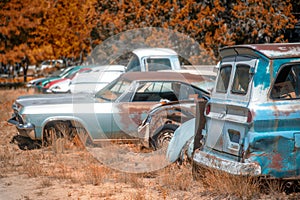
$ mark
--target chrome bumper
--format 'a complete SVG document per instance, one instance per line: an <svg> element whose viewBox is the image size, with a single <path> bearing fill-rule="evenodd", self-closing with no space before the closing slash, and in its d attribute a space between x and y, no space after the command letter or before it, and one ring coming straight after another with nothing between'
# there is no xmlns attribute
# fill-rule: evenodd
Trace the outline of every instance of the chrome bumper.
<svg viewBox="0 0 300 200"><path fill-rule="evenodd" d="M237 175L246 175L257 176L261 175L261 167L259 164L255 163L243 163L222 158L216 156L200 150L196 150L193 157L193 161L198 165L203 167L216 169L219 170L224 171L230 174Z"/></svg>
<svg viewBox="0 0 300 200"><path fill-rule="evenodd" d="M31 139L35 139L35 134L34 129L35 131L35 127L34 125L30 123L20 124L19 121L18 121L16 116L13 116L12 118L8 120L8 123L15 125L20 135L27 137L30 137Z"/></svg>

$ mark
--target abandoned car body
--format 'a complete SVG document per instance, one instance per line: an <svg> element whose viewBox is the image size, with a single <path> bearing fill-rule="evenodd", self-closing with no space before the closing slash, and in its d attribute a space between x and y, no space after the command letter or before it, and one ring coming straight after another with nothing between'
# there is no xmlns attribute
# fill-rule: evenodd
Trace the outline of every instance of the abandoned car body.
<svg viewBox="0 0 300 200"><path fill-rule="evenodd" d="M205 127L202 131L204 145L200 148L195 150L193 157L194 169L210 167L237 175L248 175L287 179L299 179L300 171L300 106L299 102L300 92L300 43L291 44L273 44L239 45L221 49L220 54L222 58L218 66L218 73L215 87L211 94L211 98L207 104L205 112L206 122Z"/></svg>
<svg viewBox="0 0 300 200"><path fill-rule="evenodd" d="M196 119L194 118L193 118L183 123L175 130L174 134L169 143L167 148L166 157L169 162L175 162L177 161L182 163L185 160L190 160L192 157L193 150L194 144L195 124Z"/></svg>
<svg viewBox="0 0 300 200"><path fill-rule="evenodd" d="M192 100L171 102L163 102L159 105L150 110L147 116L138 129L138 134L141 139L144 138L142 141L143 146L148 148L151 147L155 149L160 148L165 145L167 145L173 136L174 133L180 125L189 120L195 118L196 110L196 106L195 102L197 99ZM208 93L203 93L202 99L208 100L209 98Z"/></svg>
<svg viewBox="0 0 300 200"><path fill-rule="evenodd" d="M79 133L84 143L88 141L95 143L103 141L117 140L121 141L134 140L140 141L137 135L137 129L147 114L148 110L156 104L162 99L170 101L176 101L187 98L191 95L195 95L200 97L207 95L204 91L196 87L197 83L203 81L201 76L192 74L169 72L131 72L123 74L94 95L83 94L35 95L19 97L13 105L14 113L13 117L9 120L10 124L15 124L21 135L28 137L34 140L41 140L45 144L51 143L53 136L66 137L71 137Z"/></svg>
<svg viewBox="0 0 300 200"><path fill-rule="evenodd" d="M167 146L175 131L182 124L191 119L195 118L196 112L196 108L197 102L202 101L208 102L210 96L210 92L214 86L216 74L215 73L212 66L202 66L196 70L176 70L176 72L185 73L189 73L199 75L203 78L203 81L197 83L198 88L201 88L202 92L202 96L200 99L198 95L191 95L187 97L188 92L189 88L180 88L185 91L185 95L181 94L185 98L179 97L178 101L169 102L165 101L161 102L155 106L149 111L147 116L139 127L138 130L138 134L141 139L142 145L147 148L151 147L155 149L160 148L165 145ZM170 70L162 70L165 72L175 72ZM160 138L156 138L157 135Z"/></svg>

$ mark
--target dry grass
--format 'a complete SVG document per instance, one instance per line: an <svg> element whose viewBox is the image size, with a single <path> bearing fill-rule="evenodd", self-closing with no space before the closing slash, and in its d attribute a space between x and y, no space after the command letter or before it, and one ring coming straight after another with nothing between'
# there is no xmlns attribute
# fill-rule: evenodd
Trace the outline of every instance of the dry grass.
<svg viewBox="0 0 300 200"><path fill-rule="evenodd" d="M190 167L182 166L180 167L176 165L178 164L173 164L169 166L162 170L161 176L159 177L160 185L169 190L173 190L188 191L192 186L192 184L196 184L190 180L193 180L191 172Z"/></svg>
<svg viewBox="0 0 300 200"><path fill-rule="evenodd" d="M227 196L234 196L238 198L244 198L249 199L258 198L260 194L260 185L259 181L251 177L247 177L235 176L221 171L210 169L203 169L202 174L203 172L203 177L204 178L200 179L204 186L209 190L216 194Z"/></svg>
<svg viewBox="0 0 300 200"><path fill-rule="evenodd" d="M269 189L267 193L260 190L260 184L255 180L248 177L244 178L232 176L222 172L209 170L199 172L204 175L201 181L193 181L191 166L187 164L183 166L172 164L162 169L145 173L127 173L118 171L109 167L100 162L92 156L90 152L81 147L74 146L71 142L61 139L55 142L53 146L45 148L27 151L22 151L14 144L9 143L16 131L15 127L9 125L5 122L11 115L11 105L16 97L33 92L22 89L16 90L0 90L0 110L2 114L0 117L0 132L2 139L0 142L0 185L4 178L6 184L2 187L12 187L17 184L8 178L16 176L25 177L28 181L36 179L40 181L33 181L36 185L37 192L33 193L22 193L17 199L34 199L43 197L57 199L170 199L274 199L275 196L279 199L297 199L297 194L286 195L282 193L282 186L273 181L266 184ZM111 158L111 162L121 164L127 160L123 157L128 154L133 156L140 151L147 154L147 151L140 149L132 144L123 147L115 145L113 146L118 148L111 154L106 154ZM144 160L155 166L161 164L162 160L160 156L150 161ZM54 197L55 194L47 193L49 188L60 191L58 197ZM60 194L66 192L65 196ZM130 152L126 154L123 152Z"/></svg>

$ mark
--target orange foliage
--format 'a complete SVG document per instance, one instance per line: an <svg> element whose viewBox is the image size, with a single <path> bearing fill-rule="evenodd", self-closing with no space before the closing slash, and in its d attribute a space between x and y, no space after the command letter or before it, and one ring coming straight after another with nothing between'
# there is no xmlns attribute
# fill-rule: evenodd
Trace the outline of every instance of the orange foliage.
<svg viewBox="0 0 300 200"><path fill-rule="evenodd" d="M94 47L110 37L122 32L138 28L157 27L173 30L186 35L199 43L199 48L203 50L200 54L202 60L214 63L218 58L219 49L228 45L250 43L281 42L285 41L283 33L286 28L293 28L296 20L292 13L293 7L289 0L285 1L279 0L268 1L254 0L234 0L230 4L223 0L208 0L204 1L184 0L180 1L158 0L47 0L11 0L0 3L0 62L16 62L26 55L33 62L45 59L69 57L79 58L83 53L88 54ZM153 34L146 40L149 45L171 46L172 38L163 38L163 42L153 42ZM189 59L197 60L192 48L187 46L177 47L189 51ZM158 36L162 34L157 32Z"/></svg>

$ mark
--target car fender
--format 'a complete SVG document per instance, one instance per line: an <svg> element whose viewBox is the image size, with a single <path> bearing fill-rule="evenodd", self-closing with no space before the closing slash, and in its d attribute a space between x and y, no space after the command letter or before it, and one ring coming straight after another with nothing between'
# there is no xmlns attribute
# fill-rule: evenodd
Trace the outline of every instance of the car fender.
<svg viewBox="0 0 300 200"><path fill-rule="evenodd" d="M175 131L173 136L169 143L166 155L168 161L173 162L177 161L182 155L183 151L187 148L188 156L192 155L193 144L193 140L195 129L195 118L192 119L184 123Z"/></svg>
<svg viewBox="0 0 300 200"><path fill-rule="evenodd" d="M41 126L40 132L38 133L36 129L36 137L42 139L42 135L46 125L50 122L55 121L72 121L80 124L81 127L85 129L88 135L92 138L89 130L87 125L84 121L77 117L73 116L52 116L54 117L50 117L44 120Z"/></svg>

